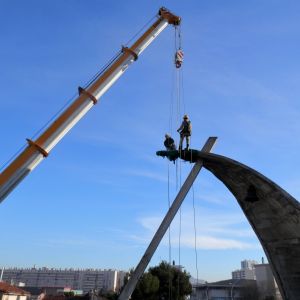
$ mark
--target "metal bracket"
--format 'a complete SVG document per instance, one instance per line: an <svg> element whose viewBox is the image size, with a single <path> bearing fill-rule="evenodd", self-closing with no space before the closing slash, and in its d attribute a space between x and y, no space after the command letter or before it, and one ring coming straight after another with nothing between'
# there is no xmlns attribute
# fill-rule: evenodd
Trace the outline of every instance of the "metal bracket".
<svg viewBox="0 0 300 300"><path fill-rule="evenodd" d="M97 104L98 101L91 93L79 86L78 89L78 91L79 95L83 94L90 98L93 102L95 104Z"/></svg>
<svg viewBox="0 0 300 300"><path fill-rule="evenodd" d="M161 7L158 14L162 17L161 18L165 19L169 22L168 23L173 25L176 26L180 25L181 21L181 18L173 14L167 9L165 7Z"/></svg>
<svg viewBox="0 0 300 300"><path fill-rule="evenodd" d="M34 147L45 157L46 157L50 154L47 151L38 144L35 142L29 139L26 139L29 145Z"/></svg>
<svg viewBox="0 0 300 300"><path fill-rule="evenodd" d="M127 53L131 54L134 58L134 60L135 62L138 58L138 54L130 48L123 46L122 47L122 51L123 53Z"/></svg>

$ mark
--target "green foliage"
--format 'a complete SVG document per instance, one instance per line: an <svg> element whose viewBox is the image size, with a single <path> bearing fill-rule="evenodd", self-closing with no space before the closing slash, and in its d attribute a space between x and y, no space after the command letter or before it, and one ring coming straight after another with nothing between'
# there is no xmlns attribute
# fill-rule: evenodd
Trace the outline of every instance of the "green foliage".
<svg viewBox="0 0 300 300"><path fill-rule="evenodd" d="M69 291L71 292L64 292L64 296L67 297L74 297L74 295L75 295L73 291Z"/></svg>
<svg viewBox="0 0 300 300"><path fill-rule="evenodd" d="M100 291L99 294L100 298L101 297L100 299L112 300L116 300L118 299L118 295L117 293L111 292Z"/></svg>
<svg viewBox="0 0 300 300"><path fill-rule="evenodd" d="M241 291L241 295L243 299L244 300L248 300L259 299L259 296L256 284L247 284Z"/></svg>
<svg viewBox="0 0 300 300"><path fill-rule="evenodd" d="M136 288L136 289L132 295L132 300L158 300L162 299L166 300L171 299L184 300L186 296L190 295L192 291L191 285L189 281L190 275L184 271L184 272L177 268L163 261L157 266L149 269L149 271L143 275Z"/></svg>
<svg viewBox="0 0 300 300"><path fill-rule="evenodd" d="M141 300L145 299L150 300L156 300L157 298L157 294L159 290L160 283L158 278L150 273L145 273L141 278L135 290L132 295L132 300Z"/></svg>

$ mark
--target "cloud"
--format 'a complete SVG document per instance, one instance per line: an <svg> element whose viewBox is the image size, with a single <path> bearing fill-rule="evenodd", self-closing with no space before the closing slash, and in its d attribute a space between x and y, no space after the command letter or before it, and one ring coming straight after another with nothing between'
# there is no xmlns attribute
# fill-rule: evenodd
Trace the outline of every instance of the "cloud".
<svg viewBox="0 0 300 300"><path fill-rule="evenodd" d="M195 198L201 201L205 201L206 202L220 205L225 206L228 201L227 202L224 198L224 196L212 195L202 195L200 196L195 196Z"/></svg>
<svg viewBox="0 0 300 300"><path fill-rule="evenodd" d="M204 86L209 89L224 96L229 96L234 98L231 99L235 99L235 97L244 97L251 98L253 103L253 99L260 100L260 105L269 104L274 105L275 103L284 105L287 99L283 97L266 86L260 81L256 79L249 77L237 72L228 70L222 73L218 73L213 71L207 71L201 80Z"/></svg>
<svg viewBox="0 0 300 300"><path fill-rule="evenodd" d="M37 242L38 245L41 246L56 248L73 247L90 247L101 246L101 242L98 240L83 238L77 237L79 238L57 238L42 240Z"/></svg>
<svg viewBox="0 0 300 300"><path fill-rule="evenodd" d="M196 231L197 249L209 249L220 250L231 249L255 249L259 247L259 244L252 229L242 214L229 214L225 215L220 213L215 213L203 210L201 214L201 218L196 218ZM181 247L194 248L195 238L193 218L193 211L182 213L181 220ZM132 235L128 237L140 243L148 243L158 228L163 218L158 216L151 216L138 219L138 221L145 230L142 236ZM178 245L178 236L180 225L179 220L177 217L171 225L171 241L173 245ZM168 241L163 241L164 245L168 245Z"/></svg>
<svg viewBox="0 0 300 300"><path fill-rule="evenodd" d="M155 172L139 170L129 170L125 172L125 173L132 176L141 177L147 178L162 182L168 182L168 180L167 176L164 176L159 174Z"/></svg>
<svg viewBox="0 0 300 300"><path fill-rule="evenodd" d="M197 242L197 247L198 249L209 250L207 249L213 250L217 250L236 249L240 249L238 250L254 248L255 246L250 243L247 243L232 239L228 239L218 238L211 236L197 236L196 240ZM185 238L181 239L181 244L187 247L193 248L195 244L195 240L194 237L183 237Z"/></svg>

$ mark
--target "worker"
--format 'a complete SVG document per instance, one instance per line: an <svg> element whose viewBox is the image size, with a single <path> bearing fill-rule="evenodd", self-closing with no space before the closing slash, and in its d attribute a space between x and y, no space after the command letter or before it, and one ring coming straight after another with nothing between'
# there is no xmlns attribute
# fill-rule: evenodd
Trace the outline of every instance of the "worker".
<svg viewBox="0 0 300 300"><path fill-rule="evenodd" d="M188 115L185 114L183 118L183 121L180 127L177 131L178 133L179 131L180 136L179 151L183 150L182 149L182 146L184 138L186 139L186 146L185 150L189 150L190 139L192 128L191 122L189 119Z"/></svg>
<svg viewBox="0 0 300 300"><path fill-rule="evenodd" d="M164 145L165 146L167 151L177 150L176 149L176 148L174 140L169 134L165 134L165 138Z"/></svg>

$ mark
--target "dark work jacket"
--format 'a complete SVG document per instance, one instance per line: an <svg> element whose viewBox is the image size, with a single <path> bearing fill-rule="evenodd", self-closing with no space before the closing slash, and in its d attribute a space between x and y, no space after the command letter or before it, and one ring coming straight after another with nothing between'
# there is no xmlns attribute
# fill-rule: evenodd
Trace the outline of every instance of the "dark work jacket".
<svg viewBox="0 0 300 300"><path fill-rule="evenodd" d="M168 138L166 138L164 142L164 146L165 146L167 150L176 150L175 144L173 139L170 137Z"/></svg>
<svg viewBox="0 0 300 300"><path fill-rule="evenodd" d="M192 121L188 121L184 120L181 125L179 129L177 130L179 130L181 135L186 136L191 136L192 127L191 122Z"/></svg>

